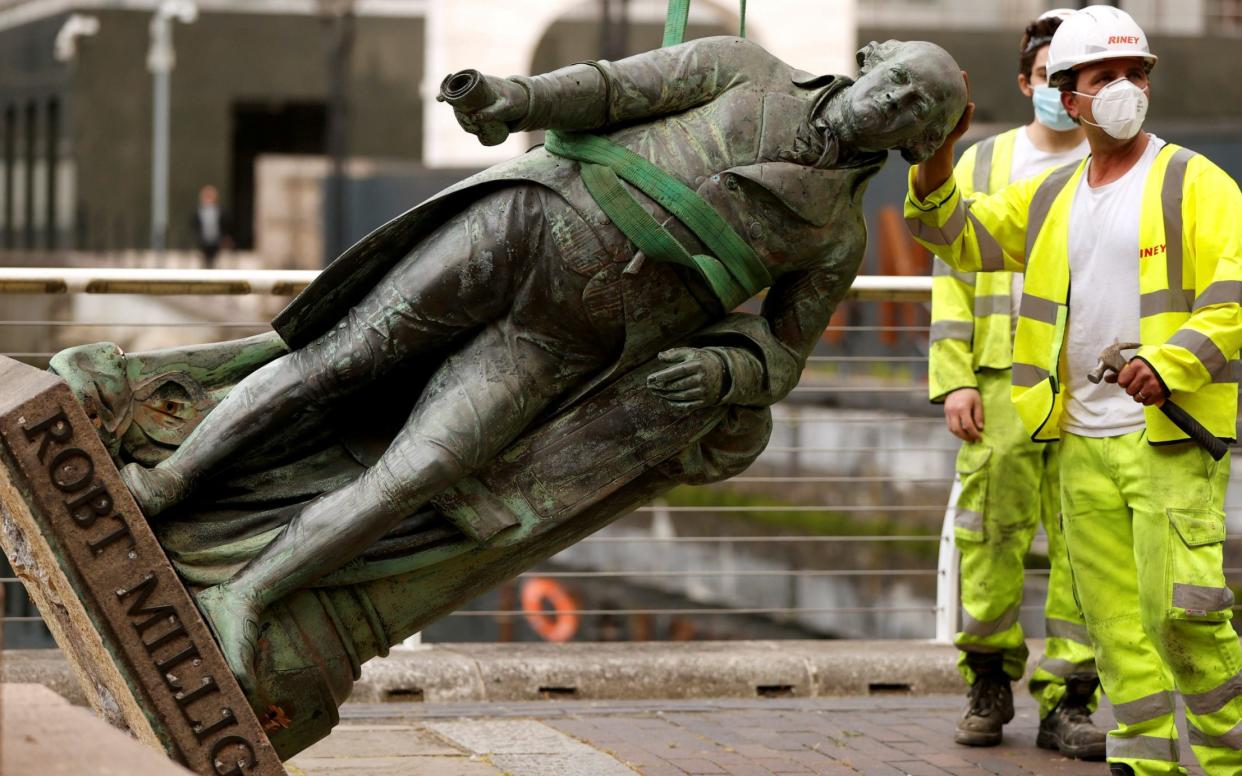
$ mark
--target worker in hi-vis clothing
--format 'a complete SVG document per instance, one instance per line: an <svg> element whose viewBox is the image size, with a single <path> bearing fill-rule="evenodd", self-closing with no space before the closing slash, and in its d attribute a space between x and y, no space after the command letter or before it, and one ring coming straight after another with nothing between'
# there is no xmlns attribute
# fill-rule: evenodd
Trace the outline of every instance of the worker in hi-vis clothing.
<svg viewBox="0 0 1242 776"><path fill-rule="evenodd" d="M1069 115L1082 123L1092 152L1086 160L1039 174L968 202L953 179L953 145L970 124L971 106L938 152L912 169L905 213L915 237L956 270L1025 271L1013 357L1011 394L1026 431L1036 442L1060 439L1062 524L1075 590L1118 726L1107 737L1107 754L1112 774L1182 774L1174 715L1174 690L1185 700L1190 746L1208 774L1242 775L1242 648L1230 622L1234 597L1223 576L1224 498L1229 476L1228 456L1217 462L1160 410L1169 400L1221 440L1235 437L1238 385L1232 368L1242 340L1242 195L1231 178L1203 156L1141 131L1149 99L1148 75L1155 63L1143 32L1127 14L1111 6L1093 5L1066 18L1051 41L1047 69ZM1118 342L1143 343L1111 385L1088 380L1104 349Z"/></svg>
<svg viewBox="0 0 1242 776"><path fill-rule="evenodd" d="M1014 717L1011 683L1022 678L1029 653L1018 617L1023 598L1023 561L1041 522L1047 534L1050 569L1045 607L1046 647L1028 686L1041 707L1037 745L1077 758L1104 759L1106 734L1090 722L1100 692L1094 657L1072 586L1060 525L1059 445L1035 443L1025 431L1009 397L1013 332L1022 291L1022 273L958 273L936 258L933 283L929 386L932 402L943 402L948 430L964 441L955 463L961 487L953 512L955 541L961 556L962 629L955 637L961 673L970 686L968 705L955 731L955 742L976 747L1000 744L1003 725ZM1034 121L987 138L967 149L953 174L963 197L993 193L1012 182L1082 159L1088 151L1085 133L1062 107L1059 90L1047 85L1046 63L1052 35L1072 9L1048 11L1026 27L1019 51L1018 88L1033 101Z"/></svg>

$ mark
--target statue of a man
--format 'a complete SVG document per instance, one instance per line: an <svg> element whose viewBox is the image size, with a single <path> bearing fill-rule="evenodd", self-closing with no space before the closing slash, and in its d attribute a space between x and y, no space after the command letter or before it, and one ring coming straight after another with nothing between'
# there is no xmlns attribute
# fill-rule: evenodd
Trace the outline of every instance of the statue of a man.
<svg viewBox="0 0 1242 776"><path fill-rule="evenodd" d="M621 223L581 164L540 147L467 180L392 221L346 252L274 322L290 351L239 383L173 454L154 468L126 466L125 479L148 518L176 504L236 458L277 431L344 402L375 381L413 370L423 377L409 383L419 397L400 432L374 464L353 481L306 504L274 541L232 578L198 597L242 686L251 686L258 617L266 606L345 564L436 495L481 467L537 421L579 400L657 354L669 365L648 377L649 390L685 411L722 404L768 406L792 390L812 348L855 276L866 244L860 203L865 185L893 148L910 160L924 160L953 128L966 104L965 84L954 60L928 42L870 44L859 53L861 77L814 76L795 70L746 40L720 36L620 60L577 65L539 76L489 80L498 97L490 106L458 118L467 130L499 120L515 131L589 132L653 164L713 211L758 260L762 284L741 285L745 298L769 284L758 333L713 347L664 349L726 316L740 298L722 294L709 244L720 237L675 218L655 187L620 183L634 203L698 262L675 263L639 250L633 222Z"/></svg>

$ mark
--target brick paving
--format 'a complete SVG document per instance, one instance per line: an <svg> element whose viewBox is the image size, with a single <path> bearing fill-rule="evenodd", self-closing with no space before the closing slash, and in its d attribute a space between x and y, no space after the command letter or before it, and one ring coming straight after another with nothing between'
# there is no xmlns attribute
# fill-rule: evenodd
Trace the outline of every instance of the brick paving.
<svg viewBox="0 0 1242 776"><path fill-rule="evenodd" d="M1107 774L1106 765L1072 760L1034 747L1038 711L1029 696L1017 698L1017 718L1006 727L1006 743L994 748L963 748L952 743L952 731L963 701L960 696L881 696L862 698L612 702L517 702L513 703L345 705L341 725L331 737L290 761L294 776L349 776L354 773L432 776L595 776L628 770L645 776L814 774L935 775L1070 776ZM1110 726L1112 718L1107 706L1097 713L1097 722ZM1193 765L1189 772L1203 776Z"/></svg>

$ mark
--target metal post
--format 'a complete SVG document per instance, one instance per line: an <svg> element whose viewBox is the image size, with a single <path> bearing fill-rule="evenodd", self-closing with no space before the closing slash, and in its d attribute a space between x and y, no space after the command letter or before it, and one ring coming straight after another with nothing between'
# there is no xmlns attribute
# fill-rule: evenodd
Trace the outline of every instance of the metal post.
<svg viewBox="0 0 1242 776"><path fill-rule="evenodd" d="M153 71L152 181L151 250L157 252L165 251L168 221L169 129L170 69L161 67ZM161 20L157 15L157 20L152 26L153 46L167 46L168 24L166 19Z"/></svg>
<svg viewBox="0 0 1242 776"><path fill-rule="evenodd" d="M326 24L326 54L328 69L327 151L331 164L325 192L326 205L325 266L346 248L347 230L345 193L346 175L346 161L349 149L350 76L354 34L354 0L322 0L321 10Z"/></svg>
<svg viewBox="0 0 1242 776"><path fill-rule="evenodd" d="M168 223L168 199L170 128L170 76L175 63L171 24L174 17L185 23L192 23L197 17L197 7L193 0L162 0L150 23L150 46L147 63L153 77L152 170L151 250L162 253L166 247Z"/></svg>

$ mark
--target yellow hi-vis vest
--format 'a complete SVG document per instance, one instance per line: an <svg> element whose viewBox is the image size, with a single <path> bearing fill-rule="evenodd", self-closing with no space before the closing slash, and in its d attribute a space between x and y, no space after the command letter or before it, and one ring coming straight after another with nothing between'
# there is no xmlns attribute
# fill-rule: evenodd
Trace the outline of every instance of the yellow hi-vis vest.
<svg viewBox="0 0 1242 776"><path fill-rule="evenodd" d="M955 271L937 257L933 261L932 300L928 387L931 401L939 403L952 391L965 387L977 387L976 373L982 368L1006 369L1011 366L1013 349L1011 331L1012 298L1011 291L1013 272L976 273ZM992 194L1009 184L1016 138L1022 126L984 139L967 149L955 167L954 176L963 196L970 199L979 194Z"/></svg>
<svg viewBox="0 0 1242 776"><path fill-rule="evenodd" d="M1206 158L1171 143L1160 150L1145 182L1139 233L1141 349L1137 353L1152 366L1174 400L1219 438L1234 439L1238 388L1234 365L1242 340L1242 196L1235 181ZM1012 395L1019 415L1035 441L1059 439L1063 401L1062 354L1071 288L1068 252L1071 203L1086 168L1086 160L1027 178L967 204L952 178L921 202L914 197L914 167L904 213L916 239L958 271L1027 270L1014 351ZM1181 441L1188 438L1155 407L1145 407L1147 438L1153 444ZM1114 336L1103 332L1102 342Z"/></svg>

